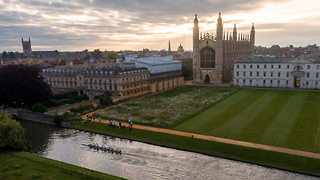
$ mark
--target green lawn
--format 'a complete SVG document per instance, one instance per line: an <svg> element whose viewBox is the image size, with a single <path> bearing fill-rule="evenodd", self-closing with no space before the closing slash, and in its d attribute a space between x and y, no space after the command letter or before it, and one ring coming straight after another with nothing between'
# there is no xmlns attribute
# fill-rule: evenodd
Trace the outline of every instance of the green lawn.
<svg viewBox="0 0 320 180"><path fill-rule="evenodd" d="M242 89L222 101L196 114L185 119L170 128L177 130L228 138L233 139L277 146L313 152L320 153L320 92L304 91L280 90L252 89Z"/></svg>
<svg viewBox="0 0 320 180"><path fill-rule="evenodd" d="M130 102L113 107L106 110L102 110L98 112L93 116L100 117L106 119L114 119L126 121L129 119L135 123L165 127L173 124L189 115L209 106L214 103L219 101L224 98L236 91L239 88L221 87L210 87L188 86L182 86L166 91L150 96L131 101Z"/></svg>
<svg viewBox="0 0 320 180"><path fill-rule="evenodd" d="M234 145L227 144L216 142L192 138L193 137L186 137L162 133L143 130L133 128L130 132L127 128L123 129L114 128L105 124L95 122L84 125L80 123L68 122L68 124L75 128L113 135L123 137L134 139L165 145L172 147L180 148L222 156L227 157L260 163L272 165L296 170L320 174L320 167L319 169L320 160L316 159L281 153L257 149Z"/></svg>
<svg viewBox="0 0 320 180"><path fill-rule="evenodd" d="M4 152L0 152L0 179L13 180L37 179L44 180L50 179L65 180L70 180L91 179L93 180L98 179L119 180L124 178L115 177L111 175L105 174L80 167L72 165L49 159L23 152L17 152L12 154Z"/></svg>

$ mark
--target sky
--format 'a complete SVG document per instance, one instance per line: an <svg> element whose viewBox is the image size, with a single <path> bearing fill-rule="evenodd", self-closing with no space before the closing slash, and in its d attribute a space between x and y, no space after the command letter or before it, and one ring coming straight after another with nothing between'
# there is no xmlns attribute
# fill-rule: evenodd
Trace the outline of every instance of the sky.
<svg viewBox="0 0 320 180"><path fill-rule="evenodd" d="M172 50L176 50L181 42L185 50L192 50L192 34L194 15L198 14L200 32L215 33L216 21L221 11L225 31L231 32L235 23L239 34L249 34L251 25L255 23L256 35L255 45L268 46L275 44L286 46L291 44L295 46L305 46L309 44L320 44L320 0L314 0L197 0L106 0L4 0L0 0L0 51L17 51L22 52L21 38L27 41L30 36L33 51L57 50L62 51L75 51L100 49L101 51L122 50L141 50L146 47L152 50L168 49L168 41L170 40Z"/></svg>

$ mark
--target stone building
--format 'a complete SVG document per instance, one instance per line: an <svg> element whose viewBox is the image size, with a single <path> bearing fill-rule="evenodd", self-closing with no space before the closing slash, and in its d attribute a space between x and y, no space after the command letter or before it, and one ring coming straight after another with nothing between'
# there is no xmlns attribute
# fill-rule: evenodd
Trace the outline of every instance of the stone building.
<svg viewBox="0 0 320 180"><path fill-rule="evenodd" d="M70 91L75 90L80 94L86 94L92 100L95 96L103 94L108 91L112 93L112 98L117 100L140 95L145 94L150 92L150 73L146 68L142 68L122 69L119 67L115 68L95 68L73 69L55 69L57 68L43 70L42 76L44 77L46 82L50 85L54 93Z"/></svg>
<svg viewBox="0 0 320 180"><path fill-rule="evenodd" d="M234 61L234 85L241 86L252 86L267 87L290 88L315 89L319 89L320 85L320 58L252 58L237 60Z"/></svg>
<svg viewBox="0 0 320 180"><path fill-rule="evenodd" d="M231 34L223 32L223 25L221 16L220 12L217 20L216 31L216 35L211 34L207 32L203 34L199 32L199 22L196 14L194 19L193 40L193 83L214 83L218 84L232 82L233 78L233 64L234 60L244 58L253 57L254 50L255 36L255 31L253 23L252 25L250 35L237 34L237 29L235 24L234 26L233 33Z"/></svg>
<svg viewBox="0 0 320 180"><path fill-rule="evenodd" d="M22 39L23 53L24 56L32 56L33 55L31 47L31 42L29 37L29 41L23 41L23 37Z"/></svg>

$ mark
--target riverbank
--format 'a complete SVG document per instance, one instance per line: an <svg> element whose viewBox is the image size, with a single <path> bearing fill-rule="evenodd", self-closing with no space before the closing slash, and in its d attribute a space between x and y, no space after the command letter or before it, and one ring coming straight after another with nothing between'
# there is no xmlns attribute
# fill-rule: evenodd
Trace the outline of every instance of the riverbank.
<svg viewBox="0 0 320 180"><path fill-rule="evenodd" d="M245 162L251 163L274 168L320 177L320 170L318 167L320 163L320 160L311 158L264 150L251 148L240 146L204 140L168 134L137 129L130 130L114 128L102 123L95 123L95 122L84 125L80 123L68 123L73 127L82 130L120 137L144 142L157 145L204 154L207 155L225 158Z"/></svg>
<svg viewBox="0 0 320 180"><path fill-rule="evenodd" d="M0 155L0 179L14 180L35 179L44 179L42 180L51 179L67 180L94 179L92 180L98 179L119 180L124 178L118 177L91 170L77 166L46 158L24 152L1 152Z"/></svg>

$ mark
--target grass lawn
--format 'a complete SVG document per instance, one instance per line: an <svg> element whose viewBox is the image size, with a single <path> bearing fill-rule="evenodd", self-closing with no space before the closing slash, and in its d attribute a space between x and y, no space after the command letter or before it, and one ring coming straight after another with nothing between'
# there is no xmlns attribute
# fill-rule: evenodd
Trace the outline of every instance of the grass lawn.
<svg viewBox="0 0 320 180"><path fill-rule="evenodd" d="M261 163L302 171L313 173L320 174L320 167L319 169L320 160L304 157L275 152L233 145L210 141L168 134L162 133L143 130L135 129L134 128L130 131L127 129L120 129L111 127L106 124L98 123L95 122L84 125L80 123L69 122L68 124L79 129L87 130L112 135L145 141L165 145L172 147L187 149L232 158Z"/></svg>
<svg viewBox="0 0 320 180"><path fill-rule="evenodd" d="M250 89L242 89L207 109L185 119L170 128L177 130L228 138L233 139L289 148L313 152L320 153L320 92L304 91L282 90Z"/></svg>
<svg viewBox="0 0 320 180"><path fill-rule="evenodd" d="M94 180L99 179L119 180L124 178L121 178L110 175L105 174L80 167L72 165L49 159L23 152L19 152L15 153L16 155L10 153L2 152L0 154L0 179L12 180L39 179L47 180L48 179L67 180L90 179ZM25 155L28 158L24 158Z"/></svg>
<svg viewBox="0 0 320 180"><path fill-rule="evenodd" d="M48 112L50 111L54 111L60 108L60 107L64 107L62 106L55 106L57 107L52 107L48 109L47 108Z"/></svg>
<svg viewBox="0 0 320 180"><path fill-rule="evenodd" d="M165 127L171 125L185 117L202 109L222 99L232 93L239 89L238 88L222 87L210 87L188 86L182 86L166 91L150 96L131 101L130 102L113 107L106 110L102 110L96 113L94 117L100 117L106 119L114 119L127 121L129 119L135 123L159 126Z"/></svg>

